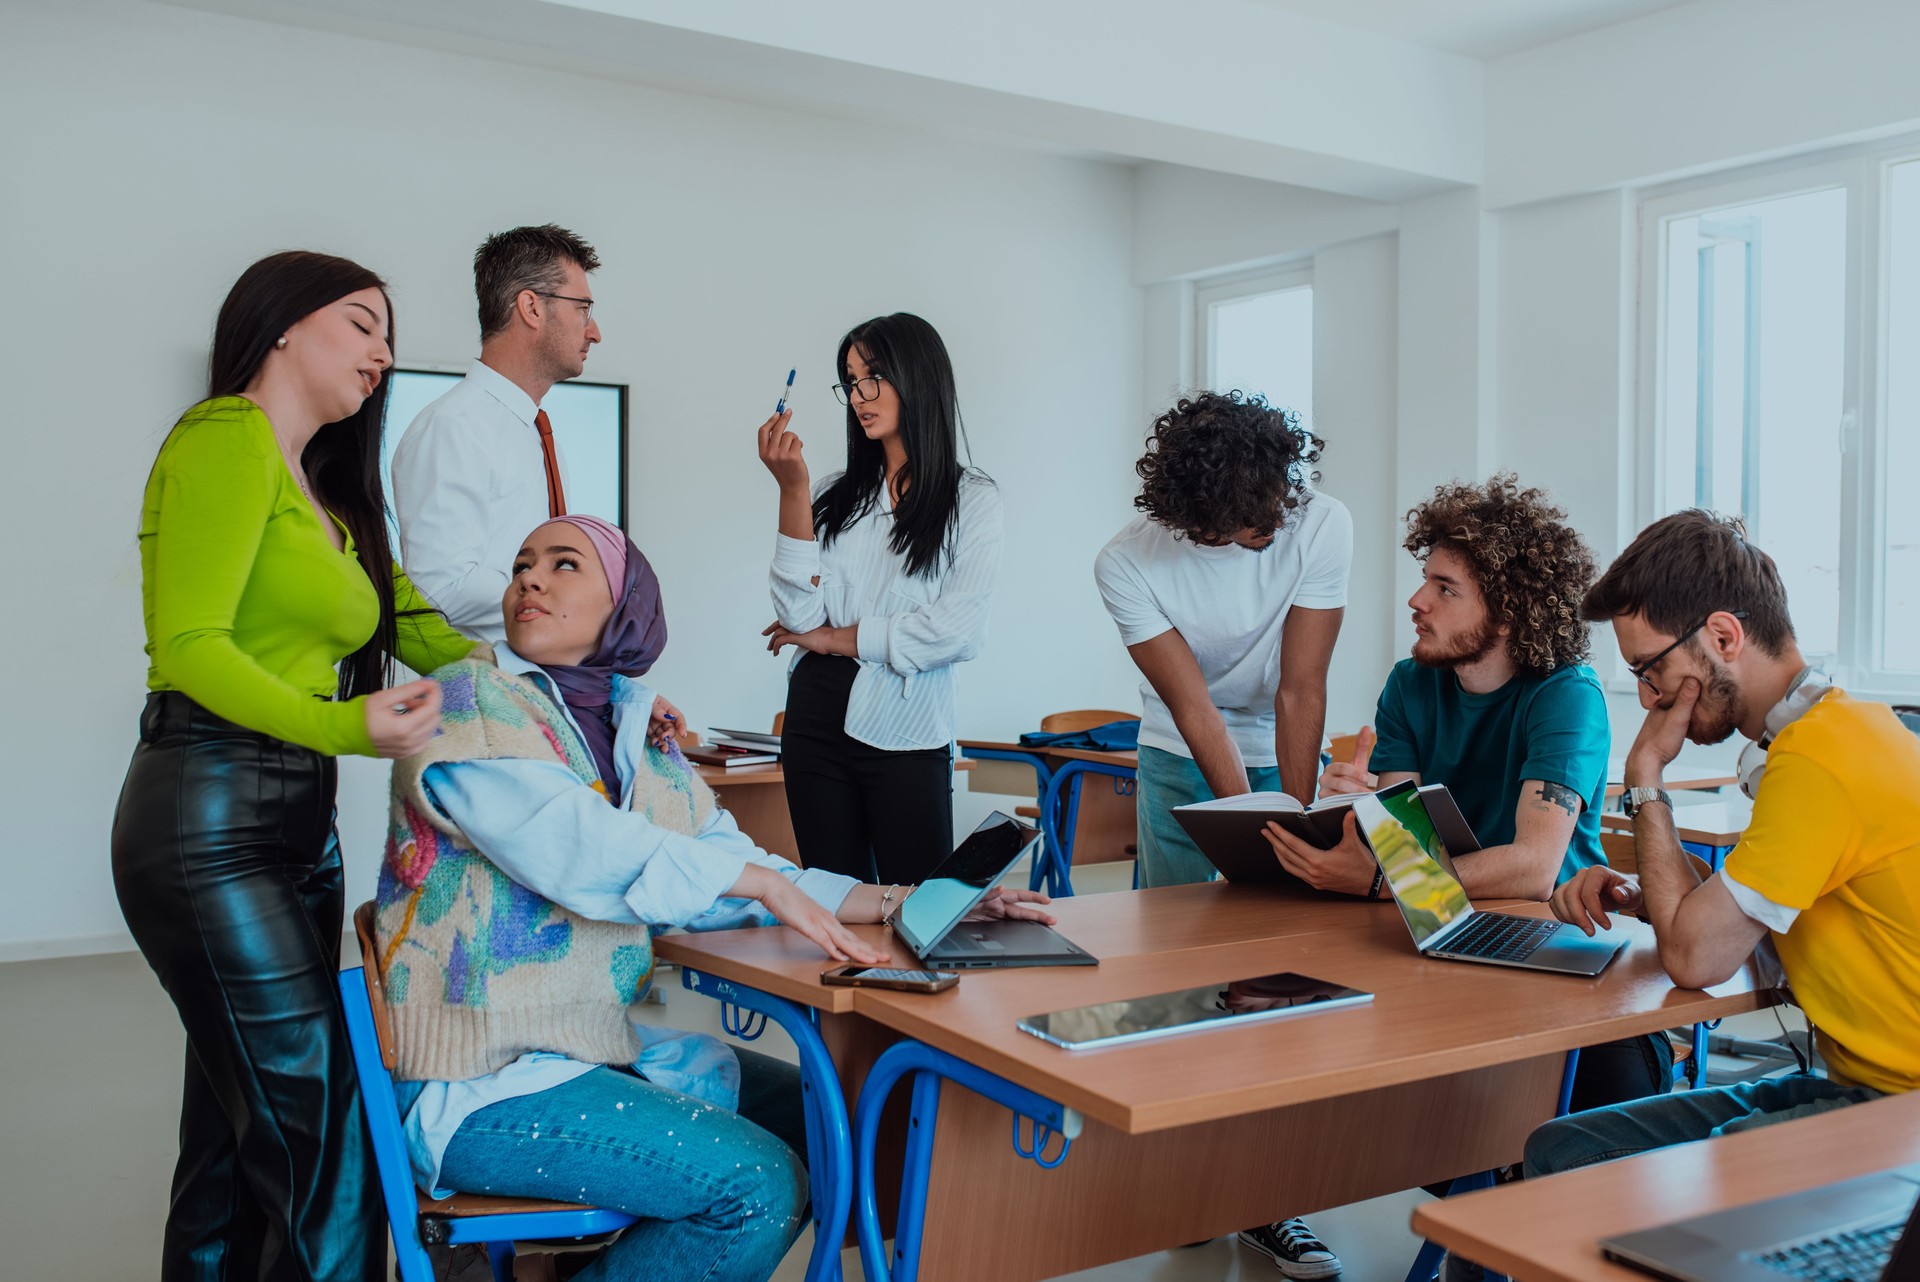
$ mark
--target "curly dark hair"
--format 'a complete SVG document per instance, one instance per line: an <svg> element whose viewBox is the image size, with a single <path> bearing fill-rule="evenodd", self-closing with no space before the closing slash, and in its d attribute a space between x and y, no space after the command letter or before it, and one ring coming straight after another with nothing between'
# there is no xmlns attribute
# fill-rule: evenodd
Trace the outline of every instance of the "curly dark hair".
<svg viewBox="0 0 1920 1282"><path fill-rule="evenodd" d="M1133 505L1163 527L1207 541L1223 540L1246 528L1265 531L1281 528L1292 511L1306 501L1302 491L1320 476L1314 468L1325 442L1300 426L1295 411L1270 406L1262 395L1207 391L1183 398L1155 420L1136 470L1144 484Z"/></svg>
<svg viewBox="0 0 1920 1282"><path fill-rule="evenodd" d="M1583 599L1596 574L1595 562L1583 537L1565 522L1566 513L1542 489L1521 488L1515 474L1502 471L1483 485L1451 484L1437 487L1431 499L1407 512L1404 548L1423 562L1433 549L1443 547L1458 553L1468 564L1486 602L1491 627L1509 626L1508 653L1521 671L1539 677L1588 658L1591 635L1582 615Z"/></svg>

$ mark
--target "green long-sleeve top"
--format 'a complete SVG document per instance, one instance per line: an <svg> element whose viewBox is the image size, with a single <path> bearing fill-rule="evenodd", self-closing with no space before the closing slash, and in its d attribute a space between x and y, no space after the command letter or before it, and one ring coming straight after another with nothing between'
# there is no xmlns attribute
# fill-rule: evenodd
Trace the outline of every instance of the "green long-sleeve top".
<svg viewBox="0 0 1920 1282"><path fill-rule="evenodd" d="M335 549L285 462L265 412L243 397L205 401L182 416L160 451L145 491L140 531L149 690L179 690L217 715L260 732L328 754L374 755L361 698L331 703L338 681L335 665L374 635L379 615L377 596L348 536L345 552ZM452 629L395 566L395 610L425 612L398 618L398 658L423 674L468 654L475 643Z"/></svg>

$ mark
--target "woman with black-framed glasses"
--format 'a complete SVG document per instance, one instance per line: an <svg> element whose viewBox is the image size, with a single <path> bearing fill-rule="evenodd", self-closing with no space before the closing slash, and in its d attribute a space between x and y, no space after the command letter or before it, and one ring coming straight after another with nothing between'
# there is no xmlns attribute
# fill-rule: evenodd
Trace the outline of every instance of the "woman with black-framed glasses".
<svg viewBox="0 0 1920 1282"><path fill-rule="evenodd" d="M937 331L918 316L898 312L854 327L838 345L836 397L847 407L847 467L814 486L788 411L767 420L758 431L759 456L780 484L779 531L770 579L777 620L765 630L769 651L795 646L782 743L788 801L801 862L884 884L917 882L951 851L952 841L951 754L955 730L954 665L977 656L983 643L1002 542L1002 504L991 478L960 461L961 425L951 361Z"/></svg>

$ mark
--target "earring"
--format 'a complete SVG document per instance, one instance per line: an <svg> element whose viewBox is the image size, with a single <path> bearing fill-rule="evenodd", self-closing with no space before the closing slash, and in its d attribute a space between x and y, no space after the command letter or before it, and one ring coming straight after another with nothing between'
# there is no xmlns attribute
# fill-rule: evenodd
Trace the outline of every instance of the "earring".
<svg viewBox="0 0 1920 1282"><path fill-rule="evenodd" d="M276 349L284 349L287 345L287 337L283 335L276 340L274 345Z"/></svg>

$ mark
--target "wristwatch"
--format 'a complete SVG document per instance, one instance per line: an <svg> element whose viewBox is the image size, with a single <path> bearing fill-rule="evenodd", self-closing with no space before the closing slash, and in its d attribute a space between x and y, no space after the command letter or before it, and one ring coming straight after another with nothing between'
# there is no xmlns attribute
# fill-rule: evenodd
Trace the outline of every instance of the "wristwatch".
<svg viewBox="0 0 1920 1282"><path fill-rule="evenodd" d="M1641 807L1647 804L1656 802L1667 806L1672 809L1672 799L1665 789L1654 787L1634 787L1626 789L1622 795L1622 812L1630 819L1636 816Z"/></svg>

